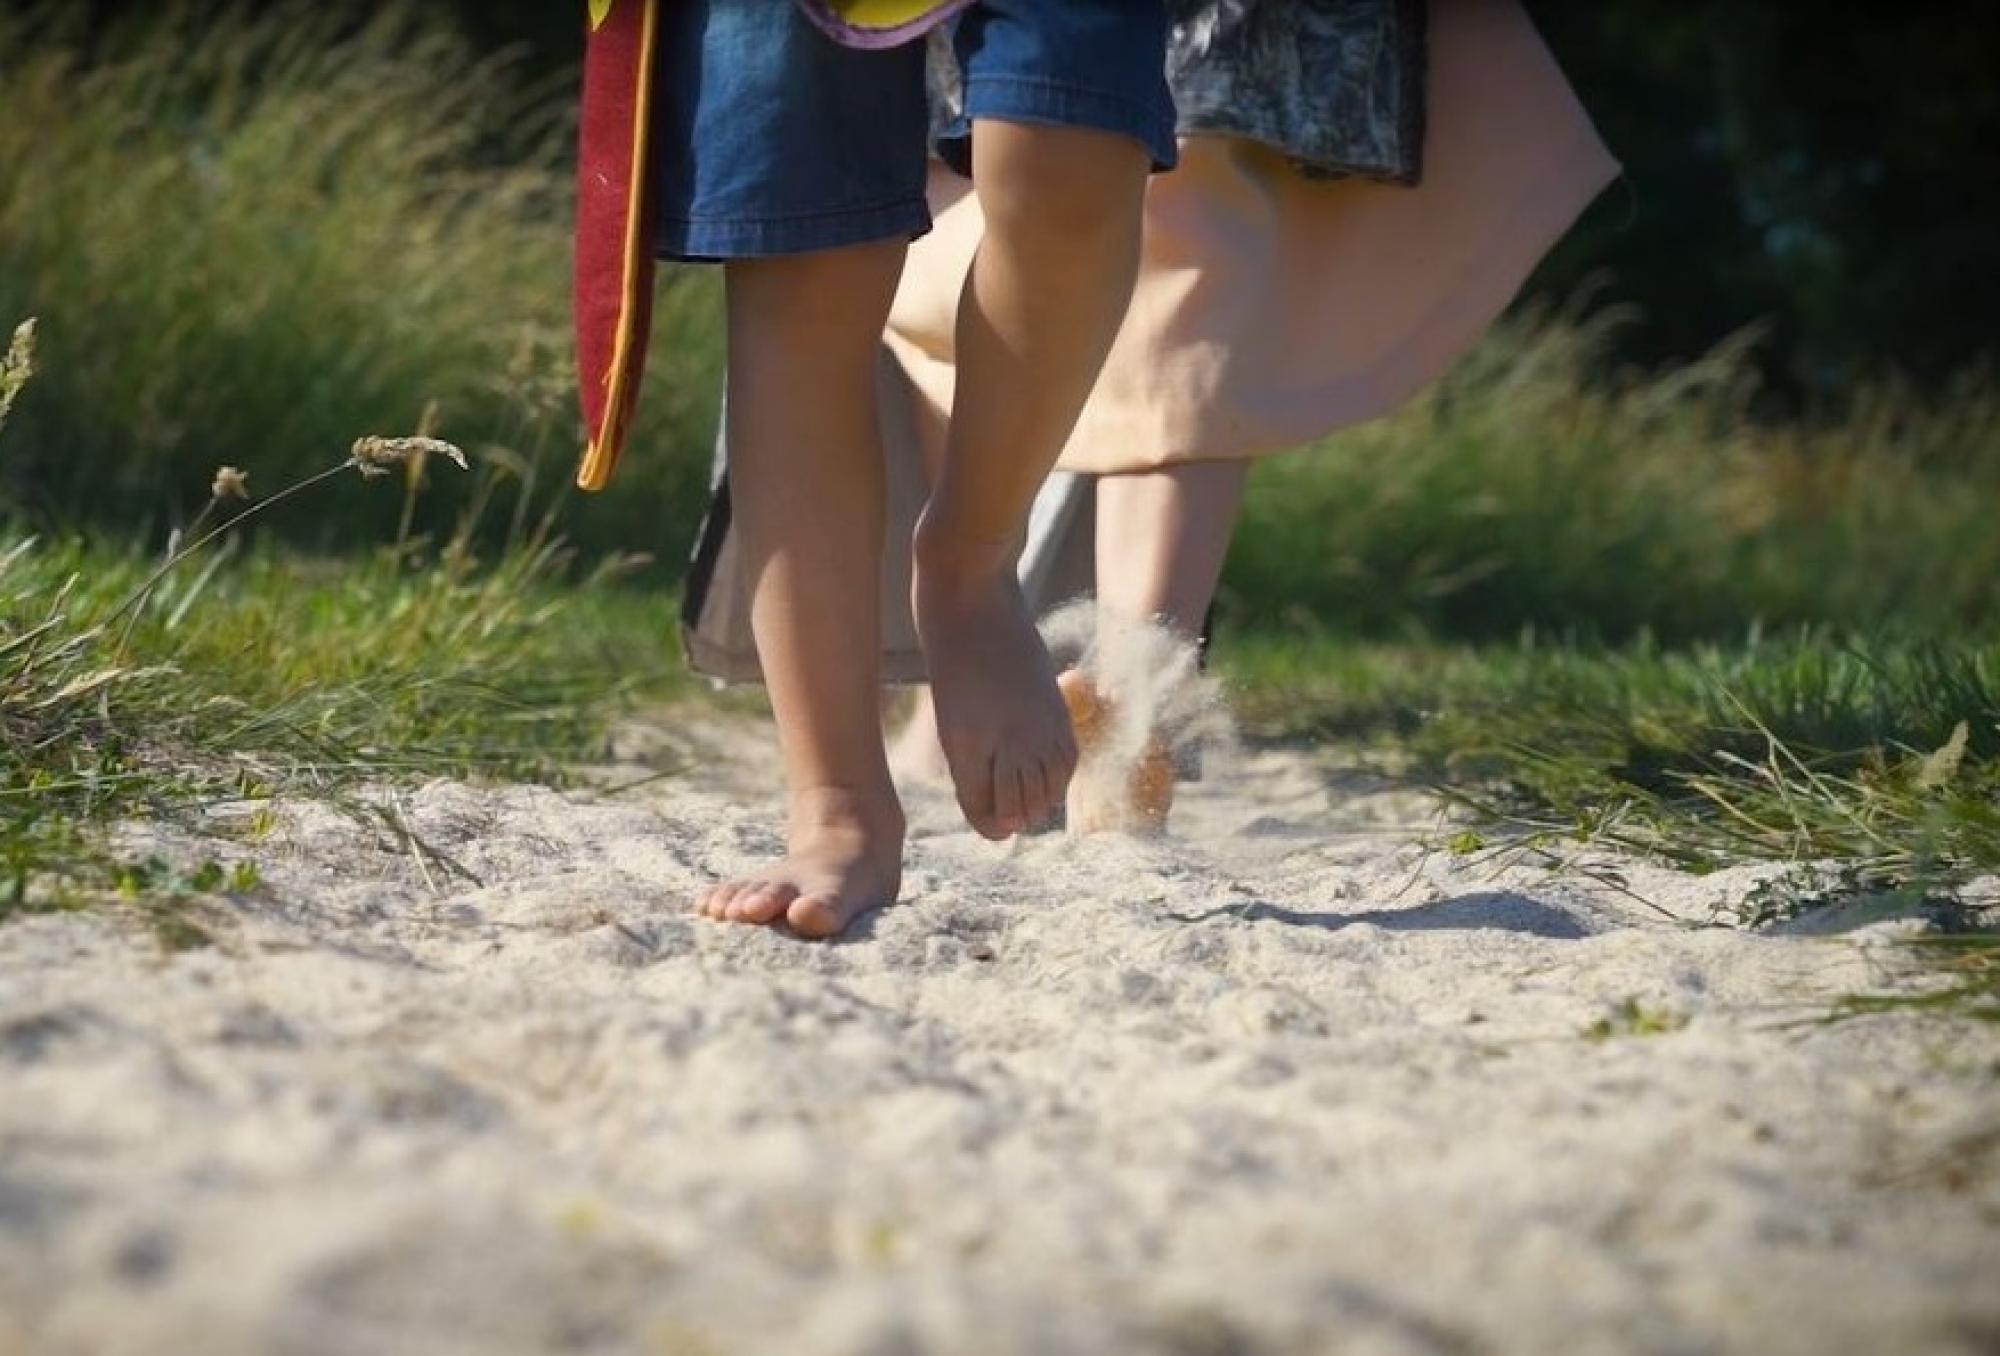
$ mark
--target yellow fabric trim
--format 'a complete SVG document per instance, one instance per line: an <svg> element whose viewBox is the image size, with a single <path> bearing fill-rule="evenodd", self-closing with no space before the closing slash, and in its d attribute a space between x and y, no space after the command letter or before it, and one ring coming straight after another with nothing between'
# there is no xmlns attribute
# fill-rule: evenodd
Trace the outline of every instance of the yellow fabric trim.
<svg viewBox="0 0 2000 1356"><path fill-rule="evenodd" d="M628 376L627 357L634 337L636 276L642 251L651 245L638 239L644 195L653 189L644 172L649 160L649 135L655 23L658 0L639 0L642 6L641 37L641 67L634 111L632 189L629 193L621 287L621 310L611 366L604 379L609 383L602 429L589 445L576 480L581 489L598 491L608 483L615 461L614 448L622 447L624 431L623 392Z"/></svg>
<svg viewBox="0 0 2000 1356"><path fill-rule="evenodd" d="M858 28L890 29L916 21L943 7L943 0L829 0L829 7L843 19Z"/></svg>
<svg viewBox="0 0 2000 1356"><path fill-rule="evenodd" d="M589 0L588 8L590 28L593 32L600 28L608 17L613 6L614 0Z"/></svg>

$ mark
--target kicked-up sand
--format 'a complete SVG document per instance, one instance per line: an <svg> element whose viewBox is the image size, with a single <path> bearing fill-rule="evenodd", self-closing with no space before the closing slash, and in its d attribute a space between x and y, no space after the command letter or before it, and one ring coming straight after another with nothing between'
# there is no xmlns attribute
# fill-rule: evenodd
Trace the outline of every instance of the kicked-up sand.
<svg viewBox="0 0 2000 1356"><path fill-rule="evenodd" d="M615 796L438 783L380 806L421 843L312 803L286 804L263 839L204 841L134 826L131 850L259 863L263 885L201 908L214 945L168 954L145 928L104 913L35 917L0 927L0 1354L674 1353L680 1356L948 1353L1989 1353L2000 1349L2000 1030L1906 1012L1821 1023L1842 995L1923 987L1893 923L1796 936L1703 926L1772 874L1752 867L1699 879L1603 859L1581 872L1437 852L1437 808L1306 751L1219 754L1185 795L1169 840L1044 836L995 847L964 829L944 792L916 791L905 900L828 946L688 916L697 886L776 852L775 767L764 730L699 711L668 718L653 743L693 759L684 772Z"/></svg>

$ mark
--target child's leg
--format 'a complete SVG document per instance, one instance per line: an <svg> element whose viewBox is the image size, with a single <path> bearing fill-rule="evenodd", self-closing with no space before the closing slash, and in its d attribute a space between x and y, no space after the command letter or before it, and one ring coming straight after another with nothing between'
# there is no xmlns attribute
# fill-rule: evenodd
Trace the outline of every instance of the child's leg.
<svg viewBox="0 0 2000 1356"><path fill-rule="evenodd" d="M780 734L790 800L789 855L763 871L716 886L700 904L709 916L751 923L785 921L806 936L832 936L863 910L893 902L899 887L904 823L884 757L879 724L879 587L885 493L873 379L879 341L905 250L901 241L727 264L729 469L734 520L753 580L752 625Z"/></svg>
<svg viewBox="0 0 2000 1356"><path fill-rule="evenodd" d="M973 175L987 229L962 296L956 343L958 380L944 467L917 532L914 606L935 695L940 735L962 807L976 830L995 839L1021 831L1048 815L1062 797L1076 760L1075 742L1050 663L1021 596L1014 572L1014 543L1034 494L1064 446L1124 314L1138 265L1142 195L1152 160L1139 141L1109 132L988 120L976 122Z"/></svg>
<svg viewBox="0 0 2000 1356"><path fill-rule="evenodd" d="M1144 619L1161 622L1189 642L1200 635L1240 509L1249 463L1233 460L1175 464L1151 471L1095 477L1095 576L1100 615L1107 623ZM1174 757L1163 741L1155 740L1116 787L1072 781L1067 798L1069 828L1075 833L1107 828L1162 828L1173 799ZM892 745L891 760L904 776L930 778L944 775L932 705L927 692L920 693L908 723ZM1094 726L1101 731L1110 715L1105 701L1074 669L1058 677L1084 759L1089 757Z"/></svg>

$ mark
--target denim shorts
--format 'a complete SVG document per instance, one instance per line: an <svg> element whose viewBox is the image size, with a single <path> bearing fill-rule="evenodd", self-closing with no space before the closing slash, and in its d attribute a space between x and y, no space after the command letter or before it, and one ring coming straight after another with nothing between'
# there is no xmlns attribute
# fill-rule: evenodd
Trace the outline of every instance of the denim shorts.
<svg viewBox="0 0 2000 1356"><path fill-rule="evenodd" d="M929 121L923 41L875 51L842 48L784 0L682 0L665 6L659 69L657 252L671 259L711 260L791 254L922 235L931 225L924 189ZM953 23L952 42L964 79L965 117L946 131L943 149L960 165L971 122L983 119L1085 128L1126 135L1143 143L1158 168L1175 162L1174 116L1164 72L1167 23L1162 0L980 0Z"/></svg>

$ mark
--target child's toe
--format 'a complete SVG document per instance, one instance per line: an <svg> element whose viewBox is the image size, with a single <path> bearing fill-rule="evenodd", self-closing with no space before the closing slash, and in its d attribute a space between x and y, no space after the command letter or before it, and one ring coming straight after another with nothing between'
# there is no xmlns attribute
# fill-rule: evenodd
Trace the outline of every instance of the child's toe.
<svg viewBox="0 0 2000 1356"><path fill-rule="evenodd" d="M1018 833L1025 824L1027 807L1025 803L1023 768L1013 757L995 759L993 774L993 822L1005 834Z"/></svg>
<svg viewBox="0 0 2000 1356"><path fill-rule="evenodd" d="M1040 761L1032 761L1021 767L1020 778L1024 828L1041 825L1051 816L1057 800L1051 790L1047 765Z"/></svg>
<svg viewBox="0 0 2000 1356"><path fill-rule="evenodd" d="M796 896L796 889L788 885L773 882L756 885L738 895L730 906L729 917L734 921L753 924L766 924L776 919Z"/></svg>
<svg viewBox="0 0 2000 1356"><path fill-rule="evenodd" d="M844 907L837 897L826 893L803 894L791 901L785 912L786 921L793 930L805 937L819 939L831 937L841 932L851 920L851 911Z"/></svg>

